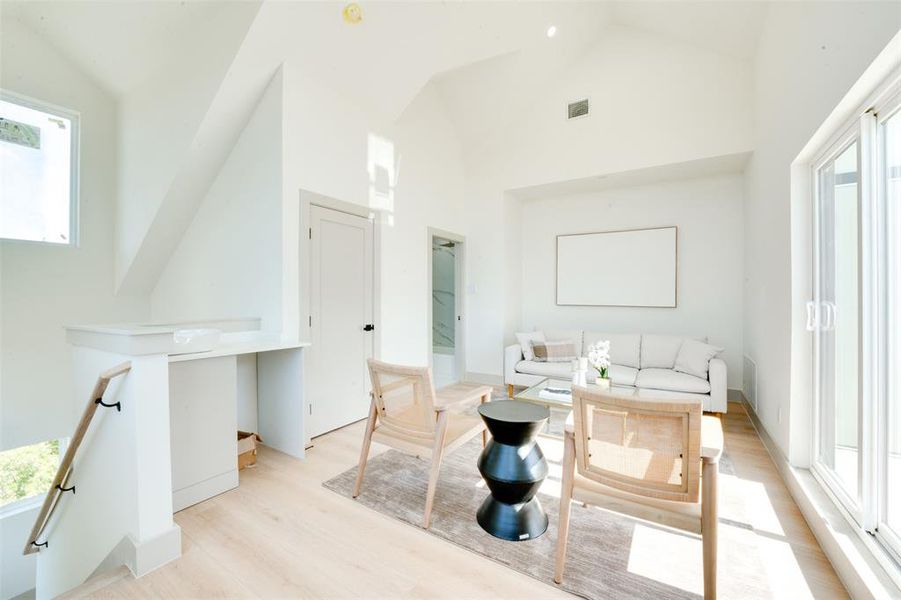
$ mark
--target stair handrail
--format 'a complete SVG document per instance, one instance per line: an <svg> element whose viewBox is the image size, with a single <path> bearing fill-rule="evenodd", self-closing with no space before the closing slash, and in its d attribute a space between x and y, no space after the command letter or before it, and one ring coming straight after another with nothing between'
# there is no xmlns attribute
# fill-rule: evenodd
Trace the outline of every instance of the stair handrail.
<svg viewBox="0 0 901 600"><path fill-rule="evenodd" d="M75 493L75 486L69 486L69 478L71 474L73 461L99 406L114 407L121 411L120 403L107 404L103 403L103 396L111 380L120 375L127 373L131 368L131 362L124 362L101 373L96 382L90 399L84 410L58 468L24 548L23 555L39 552L41 547L48 547L48 541L38 542L59 503L59 499L64 492L70 492Z"/></svg>

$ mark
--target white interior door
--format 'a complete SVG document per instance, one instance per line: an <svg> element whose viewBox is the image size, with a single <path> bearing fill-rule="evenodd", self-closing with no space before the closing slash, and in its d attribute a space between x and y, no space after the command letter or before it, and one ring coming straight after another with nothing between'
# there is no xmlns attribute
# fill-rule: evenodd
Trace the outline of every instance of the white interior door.
<svg viewBox="0 0 901 600"><path fill-rule="evenodd" d="M366 417L369 406L369 385L366 361L373 353L373 249L372 222L365 218L317 206L311 206L311 343L308 366L309 434L314 437Z"/></svg>

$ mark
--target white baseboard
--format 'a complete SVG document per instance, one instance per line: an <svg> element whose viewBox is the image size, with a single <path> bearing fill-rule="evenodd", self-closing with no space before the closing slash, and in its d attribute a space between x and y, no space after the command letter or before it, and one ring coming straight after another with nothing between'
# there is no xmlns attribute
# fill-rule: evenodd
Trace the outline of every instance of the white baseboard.
<svg viewBox="0 0 901 600"><path fill-rule="evenodd" d="M238 487L239 479L237 468L210 478L178 490L174 490L172 496L173 512L176 512L224 492Z"/></svg>
<svg viewBox="0 0 901 600"><path fill-rule="evenodd" d="M853 526L808 469L793 467L788 461L764 427L749 403L743 399L743 404L759 436L809 527L852 598L901 598L901 587L883 565L876 553L885 553L874 540L864 538L862 533Z"/></svg>
<svg viewBox="0 0 901 600"><path fill-rule="evenodd" d="M126 565L135 577L140 577L159 568L181 556L181 531L179 525L173 524L170 529L150 539L138 542L129 535L114 550L116 562Z"/></svg>

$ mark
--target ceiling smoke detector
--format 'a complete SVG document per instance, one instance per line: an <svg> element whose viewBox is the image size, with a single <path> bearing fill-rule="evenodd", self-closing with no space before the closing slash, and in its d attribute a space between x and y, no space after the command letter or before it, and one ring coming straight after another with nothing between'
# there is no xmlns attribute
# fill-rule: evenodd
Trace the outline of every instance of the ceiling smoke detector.
<svg viewBox="0 0 901 600"><path fill-rule="evenodd" d="M586 98L569 103L567 109L567 119L573 119L583 117L587 117L589 114L589 99Z"/></svg>
<svg viewBox="0 0 901 600"><path fill-rule="evenodd" d="M345 6L342 12L342 15L345 22L351 24L357 24L361 22L362 18L362 12L360 6L356 3L350 3Z"/></svg>

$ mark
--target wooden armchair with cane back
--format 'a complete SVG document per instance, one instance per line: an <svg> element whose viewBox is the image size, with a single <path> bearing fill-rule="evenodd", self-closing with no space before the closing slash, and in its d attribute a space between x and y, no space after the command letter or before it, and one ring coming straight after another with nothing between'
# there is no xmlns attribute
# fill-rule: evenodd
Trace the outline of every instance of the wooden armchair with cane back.
<svg viewBox="0 0 901 600"><path fill-rule="evenodd" d="M484 421L477 415L470 415L459 412L467 406L490 401L491 386L458 383L434 390L430 368L395 365L371 359L368 364L372 385L372 400L361 452L358 472L353 493L354 498L359 496L372 440L415 455L431 455L431 467L422 526L428 529L442 457L481 433L483 447L488 439Z"/></svg>
<svg viewBox="0 0 901 600"><path fill-rule="evenodd" d="M717 486L718 464L723 445L722 428L718 417L703 415L700 400L655 398L647 394L619 394L606 389L573 386L573 411L565 427L563 472L555 574L555 582L561 583L564 573L571 504L573 500L700 534L702 538L704 592L705 598L716 598L717 521Z"/></svg>

